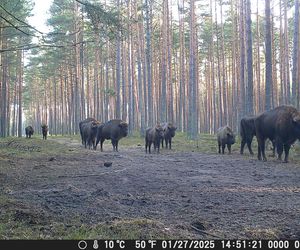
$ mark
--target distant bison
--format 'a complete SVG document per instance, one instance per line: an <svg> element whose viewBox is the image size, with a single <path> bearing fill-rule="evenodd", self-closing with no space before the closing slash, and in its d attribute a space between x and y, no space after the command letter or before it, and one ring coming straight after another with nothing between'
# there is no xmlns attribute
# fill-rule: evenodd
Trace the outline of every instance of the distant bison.
<svg viewBox="0 0 300 250"><path fill-rule="evenodd" d="M96 139L97 137L95 148L95 150L97 146L100 141L100 148L102 152L103 150L103 142L107 139L111 139L112 144L113 148L113 151L118 151L118 143L120 139L127 136L128 134L128 124L125 122L119 119L113 119L99 126L98 126Z"/></svg>
<svg viewBox="0 0 300 250"><path fill-rule="evenodd" d="M27 126L25 129L26 138L31 138L32 134L33 136L34 131L32 127L33 126Z"/></svg>
<svg viewBox="0 0 300 250"><path fill-rule="evenodd" d="M84 123L81 126L81 134L83 143L86 149L87 145L88 145L90 150L91 148L95 149L96 141L97 130L99 125L102 124L98 121L92 121Z"/></svg>
<svg viewBox="0 0 300 250"><path fill-rule="evenodd" d="M163 147L163 142L165 139L166 148L168 148L168 143L169 145L169 149L171 149L172 138L175 136L175 132L177 128L178 127L176 127L171 123L162 123L161 126L163 129L164 133L163 137L161 141L162 149Z"/></svg>
<svg viewBox="0 0 300 250"><path fill-rule="evenodd" d="M284 106L279 106L271 110L265 112L259 115L255 120L256 134L258 142L258 159L266 161L267 159L265 155L265 142L268 137L271 141L275 141L276 146L278 155L278 159L281 160L282 154L284 148L285 154L284 162L288 162L288 158L289 152L291 146L296 140L300 138L300 113L295 107L290 106L282 105Z"/></svg>
<svg viewBox="0 0 300 250"><path fill-rule="evenodd" d="M42 127L42 131L43 139L46 140L47 138L48 130L48 126L45 124L44 124L40 127Z"/></svg>
<svg viewBox="0 0 300 250"><path fill-rule="evenodd" d="M160 141L163 139L164 135L164 131L162 127L158 124L156 126L152 128L148 128L146 131L145 140L145 149L147 154L148 149L150 154L151 152L151 146L153 142L155 152L157 149L157 153L159 153L160 145Z"/></svg>
<svg viewBox="0 0 300 250"><path fill-rule="evenodd" d="M92 121L96 122L96 120L97 119L93 118L90 117L86 119L79 122L79 126L80 134L82 142L82 145L84 145L84 141L82 133L82 128L84 124Z"/></svg>
<svg viewBox="0 0 300 250"><path fill-rule="evenodd" d="M225 126L220 128L219 128L217 132L217 138L219 151L217 152L221 153L221 146L222 148L222 154L224 154L224 153L225 148L226 144L230 155L231 151L231 145L235 143L235 136L232 130L229 126Z"/></svg>

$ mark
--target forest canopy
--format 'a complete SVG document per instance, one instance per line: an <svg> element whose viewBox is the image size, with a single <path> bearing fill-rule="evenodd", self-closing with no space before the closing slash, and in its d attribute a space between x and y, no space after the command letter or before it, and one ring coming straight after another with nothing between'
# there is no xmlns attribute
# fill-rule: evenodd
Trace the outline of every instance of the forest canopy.
<svg viewBox="0 0 300 250"><path fill-rule="evenodd" d="M263 4L258 0L212 0L208 1L200 0L168 0L164 1L136 0L105 0L53 0L49 10L50 16L47 22L50 32L44 33L28 24L28 17L32 15L33 1L27 0L3 0L0 5L0 56L1 66L0 77L1 115L0 130L1 136L16 135L21 136L25 126L30 125L39 129L42 123L48 124L50 134L78 134L78 122L89 116L103 122L117 117L129 123L129 132L138 131L143 135L146 128L160 122L171 122L177 125L178 130L187 132L189 138L196 139L199 132L214 133L218 128L227 124L237 131L240 119L247 115L254 115L282 104L290 104L299 109L299 81L300 77L299 40L299 0L266 0Z"/></svg>

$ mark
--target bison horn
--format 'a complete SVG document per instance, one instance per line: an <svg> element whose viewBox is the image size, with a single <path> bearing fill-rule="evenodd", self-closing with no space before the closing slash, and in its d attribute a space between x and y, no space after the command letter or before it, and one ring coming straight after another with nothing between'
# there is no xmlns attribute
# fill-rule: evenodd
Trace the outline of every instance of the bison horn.
<svg viewBox="0 0 300 250"><path fill-rule="evenodd" d="M293 118L293 121L296 122L300 122L300 116L299 115L295 115Z"/></svg>

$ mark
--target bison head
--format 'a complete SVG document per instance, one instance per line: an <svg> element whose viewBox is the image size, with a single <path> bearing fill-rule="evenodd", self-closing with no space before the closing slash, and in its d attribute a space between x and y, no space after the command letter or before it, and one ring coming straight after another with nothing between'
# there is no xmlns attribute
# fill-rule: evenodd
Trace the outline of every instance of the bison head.
<svg viewBox="0 0 300 250"><path fill-rule="evenodd" d="M296 113L298 114L294 114L292 118L292 121L295 129L296 135L298 138L299 140L300 138L300 114Z"/></svg>
<svg viewBox="0 0 300 250"><path fill-rule="evenodd" d="M126 122L122 122L118 125L120 128L121 133L125 138L128 134L128 124Z"/></svg>
<svg viewBox="0 0 300 250"><path fill-rule="evenodd" d="M227 143L230 144L234 144L235 142L235 135L232 133L227 133Z"/></svg>
<svg viewBox="0 0 300 250"><path fill-rule="evenodd" d="M158 124L155 128L156 133L158 134L160 138L164 138L164 132L163 128L159 125Z"/></svg>
<svg viewBox="0 0 300 250"><path fill-rule="evenodd" d="M175 136L175 132L177 128L177 127L172 126L174 125L168 125L168 128L170 136L173 137Z"/></svg>
<svg viewBox="0 0 300 250"><path fill-rule="evenodd" d="M48 131L48 126L45 124L44 123L41 127L43 131Z"/></svg>

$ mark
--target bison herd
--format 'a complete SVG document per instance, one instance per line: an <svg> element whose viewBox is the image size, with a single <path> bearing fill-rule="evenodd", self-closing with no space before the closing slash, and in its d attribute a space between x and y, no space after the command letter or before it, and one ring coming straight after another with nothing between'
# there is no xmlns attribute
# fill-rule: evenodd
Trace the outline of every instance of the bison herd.
<svg viewBox="0 0 300 250"><path fill-rule="evenodd" d="M258 145L258 159L266 162L265 148L266 140L269 139L273 145L273 156L275 156L275 150L277 150L278 158L280 161L284 150L285 155L283 162L288 162L289 151L292 144L298 139L300 139L300 112L292 106L283 105L264 112L256 116L245 117L240 120L240 133L241 139L240 154L244 154L244 148L246 144L251 155L254 155L251 146L254 136L256 136ZM96 150L100 141L100 150L103 151L103 142L106 140L111 140L113 151L118 151L118 144L120 139L128 135L128 124L120 119L115 119L102 123L93 118L88 118L79 122L79 127L82 144L87 148ZM146 129L145 138L145 153L151 153L152 143L156 152L159 153L160 145L163 147L165 142L165 147L171 149L172 145L172 139L175 135L176 127L171 123L158 123L154 127ZM232 130L229 126L225 126L218 129L217 134L218 152L224 154L225 146L231 154L231 145L235 143L235 136ZM31 138L34 132L32 126L25 127L26 138ZM48 126L43 123L42 128L43 139L47 140Z"/></svg>
<svg viewBox="0 0 300 250"><path fill-rule="evenodd" d="M245 144L247 144L250 154L253 155L251 144L254 136L256 136L258 145L258 160L268 161L265 154L265 148L266 140L269 139L273 145L273 155L275 155L275 149L277 150L278 158L280 161L284 150L285 156L283 162L288 162L289 151L292 144L298 139L300 139L300 112L292 106L283 105L264 112L254 117L246 117L241 119L240 126L241 144L240 153L243 154ZM231 138L232 133L231 128L225 127L218 130L218 134L219 154L220 152L220 146L222 146L222 154L224 150L226 143L230 153L230 144L235 143Z"/></svg>
<svg viewBox="0 0 300 250"><path fill-rule="evenodd" d="M128 124L120 119L114 119L104 123L102 123L93 118L88 118L79 122L79 127L82 143L86 148L93 149L96 150L100 141L100 150L103 151L103 142L110 139L113 147L113 151L118 151L118 144L120 139L128 135ZM154 144L154 150L159 153L160 143L163 148L163 142L164 140L167 148L169 144L169 147L171 150L171 145L172 139L175 135L176 128L170 123L164 123L158 124L155 127L146 129L145 144L146 154L147 152L151 153L151 145Z"/></svg>

